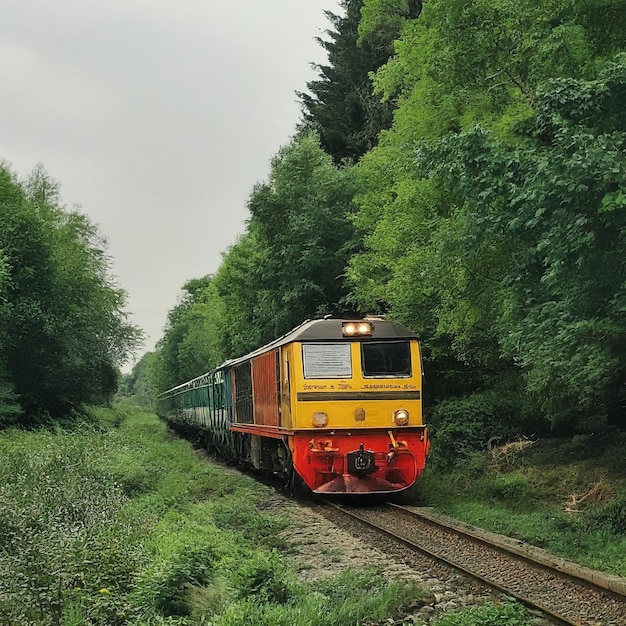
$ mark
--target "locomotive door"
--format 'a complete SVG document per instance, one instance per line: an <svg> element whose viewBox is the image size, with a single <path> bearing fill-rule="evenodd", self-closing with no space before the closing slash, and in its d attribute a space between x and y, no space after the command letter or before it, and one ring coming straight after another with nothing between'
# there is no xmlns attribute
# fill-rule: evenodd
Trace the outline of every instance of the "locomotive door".
<svg viewBox="0 0 626 626"><path fill-rule="evenodd" d="M280 386L281 428L292 428L291 397L291 383L292 375L290 359L291 351L290 346L281 348L281 367Z"/></svg>

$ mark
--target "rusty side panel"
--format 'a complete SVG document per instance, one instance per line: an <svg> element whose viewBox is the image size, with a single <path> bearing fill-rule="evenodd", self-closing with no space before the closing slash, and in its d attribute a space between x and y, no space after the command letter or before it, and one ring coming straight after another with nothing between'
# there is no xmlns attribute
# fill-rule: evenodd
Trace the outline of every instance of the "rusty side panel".
<svg viewBox="0 0 626 626"><path fill-rule="evenodd" d="M258 425L273 426L279 426L279 411L278 350L256 357L252 362L252 371L254 418L254 423Z"/></svg>

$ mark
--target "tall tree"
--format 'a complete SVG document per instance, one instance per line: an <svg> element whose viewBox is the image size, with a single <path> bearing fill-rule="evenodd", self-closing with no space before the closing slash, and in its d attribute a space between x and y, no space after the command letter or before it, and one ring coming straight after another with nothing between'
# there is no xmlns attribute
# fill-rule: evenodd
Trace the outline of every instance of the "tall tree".
<svg viewBox="0 0 626 626"><path fill-rule="evenodd" d="M536 93L538 115L535 130L536 142L526 141L515 148L480 130L440 141L436 148L424 151L420 164L465 199L459 211L468 216L463 234L477 243L500 241L509 254L501 258L501 314L496 324L502 349L519 363L524 372L529 391L538 398L554 426L571 428L580 422L593 426L607 418L626 425L623 403L626 393L626 267L622 259L626 234L626 118L623 107L626 96L626 57L608 65L596 81L556 79Z"/></svg>
<svg viewBox="0 0 626 626"><path fill-rule="evenodd" d="M265 242L261 240L257 231L248 225L246 230L224 254L222 263L215 277L215 285L216 291L223 304L221 323L222 330L220 343L224 354L229 358L243 355L273 338L272 333L275 312L273 310L267 287L261 280L268 255L268 251Z"/></svg>
<svg viewBox="0 0 626 626"><path fill-rule="evenodd" d="M249 229L256 233L265 250L265 259L257 274L260 286L266 290L272 311L270 327L272 335L280 334L307 317L338 312L345 306L344 272L347 260L355 245L352 224L348 218L352 212L353 185L351 168L337 169L320 146L318 136L312 134L299 137L280 150L273 160L269 180L255 188L249 202L250 214Z"/></svg>
<svg viewBox="0 0 626 626"><path fill-rule="evenodd" d="M13 423L21 411L17 398L14 391L14 387L7 370L7 355L10 337L8 331L11 313L8 296L9 292L10 266L7 257L0 248L0 426Z"/></svg>
<svg viewBox="0 0 626 626"><path fill-rule="evenodd" d="M223 314L221 301L217 295L212 275L208 275L200 278L189 280L183 287L183 292L177 305L169 312L164 335L159 341L150 368L150 372L153 388L163 391L183 382L194 378L217 366L223 359L221 349L222 342L219 330Z"/></svg>
<svg viewBox="0 0 626 626"><path fill-rule="evenodd" d="M319 133L322 147L332 156L336 165L346 161L354 163L377 143L379 132L391 125L393 107L391 102L381 102L379 97L374 95L369 74L377 69L387 61L392 51L391 46L392 39L379 36L359 40L358 26L361 16L362 0L342 0L341 5L346 14L340 16L327 10L326 14L333 28L326 31L329 40L317 39L328 55L329 65L316 65L320 78L306 84L310 93L298 93L303 105L304 119Z"/></svg>
<svg viewBox="0 0 626 626"><path fill-rule="evenodd" d="M109 277L109 262L104 251L106 243L85 216L75 212L66 212L59 204L58 186L39 165L26 183L20 185L6 168L0 168L0 246L3 251L5 267L4 314L8 320L4 330L4 369L26 415L43 413L58 416L84 403L106 400L116 388L118 368L137 344L142 333L126 321L125 294Z"/></svg>
<svg viewBox="0 0 626 626"><path fill-rule="evenodd" d="M163 389L154 386L153 382L154 378L153 371L156 352L146 352L134 366L131 372L122 376L116 397L123 398L130 398L133 402L145 407L153 407L156 395Z"/></svg>
<svg viewBox="0 0 626 626"><path fill-rule="evenodd" d="M337 169L320 146L318 137L313 134L305 134L295 138L274 157L268 181L255 187L249 199L250 216L245 234L228 251L216 276L216 288L224 303L224 317L225 349L230 357L241 354L277 337L308 318L328 314L338 314L350 308L345 301L346 292L344 273L347 261L354 248L354 231L349 217L353 210L352 199L354 191L351 168Z"/></svg>

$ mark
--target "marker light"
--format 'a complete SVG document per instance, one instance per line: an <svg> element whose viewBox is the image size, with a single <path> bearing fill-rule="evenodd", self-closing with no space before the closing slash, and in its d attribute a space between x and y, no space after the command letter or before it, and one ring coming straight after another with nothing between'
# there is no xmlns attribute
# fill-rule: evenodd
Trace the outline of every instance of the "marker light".
<svg viewBox="0 0 626 626"><path fill-rule="evenodd" d="M314 412L312 418L312 423L314 427L318 428L322 428L327 426L328 422L328 415L323 412Z"/></svg>
<svg viewBox="0 0 626 626"><path fill-rule="evenodd" d="M371 336L373 332L374 327L372 322L356 321L354 322L344 322L342 325L342 332L344 336Z"/></svg>
<svg viewBox="0 0 626 626"><path fill-rule="evenodd" d="M400 426L404 426L408 424L409 418L409 414L407 410L403 409L398 409L393 412L393 418L396 425Z"/></svg>

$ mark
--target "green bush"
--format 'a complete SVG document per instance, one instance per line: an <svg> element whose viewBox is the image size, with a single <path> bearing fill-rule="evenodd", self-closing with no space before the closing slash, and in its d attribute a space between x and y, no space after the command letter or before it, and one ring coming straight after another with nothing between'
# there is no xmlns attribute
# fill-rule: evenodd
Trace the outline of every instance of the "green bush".
<svg viewBox="0 0 626 626"><path fill-rule="evenodd" d="M230 605L223 613L211 621L212 626L240 626L244 625L267 626L307 626L314 624L314 622L302 618L302 613L307 613L292 607L287 608L281 605L259 603L256 599L245 599Z"/></svg>
<svg viewBox="0 0 626 626"><path fill-rule="evenodd" d="M298 586L293 575L284 564L276 551L266 552L257 551L250 558L240 563L238 568L233 572L233 579L242 598L254 597L261 602L285 603L298 593Z"/></svg>
<svg viewBox="0 0 626 626"><path fill-rule="evenodd" d="M521 507L527 503L532 492L532 487L527 477L520 473L498 475L492 478L486 483L486 488L489 496L510 505Z"/></svg>
<svg viewBox="0 0 626 626"><path fill-rule="evenodd" d="M416 598L415 590L373 572L348 573L312 588L299 584L278 551L268 550L287 521L258 511L258 498L266 489L246 476L229 474L201 461L187 443L171 437L164 424L147 412L137 411L121 418L101 411L97 423L74 426L71 431L5 431L0 438L0 533L2 552L0 563L0 623L45 626L174 626L243 624L340 626L395 615L399 606Z"/></svg>
<svg viewBox="0 0 626 626"><path fill-rule="evenodd" d="M590 527L603 528L616 535L622 535L626 534L626 491L622 491L614 498L610 501L591 510L587 517L587 523Z"/></svg>
<svg viewBox="0 0 626 626"><path fill-rule="evenodd" d="M18 424L22 411L21 407L19 404L19 399L14 392L13 385L4 379L0 370L0 429L2 429Z"/></svg>
<svg viewBox="0 0 626 626"><path fill-rule="evenodd" d="M248 540L254 543L261 542L272 547L280 547L280 542L276 534L286 526L286 521L263 513L257 510L252 501L232 497L214 501L211 510L213 521L218 528L227 529L237 528L239 533Z"/></svg>
<svg viewBox="0 0 626 626"><path fill-rule="evenodd" d="M243 624L252 624L260 626L343 626L350 624L381 623L388 620L391 615L400 617L402 607L412 604L419 598L419 593L414 584L404 581L391 581L374 567L360 570L346 570L338 575L319 580L310 588L302 588L285 603L263 602L256 596L241 599L210 622L215 626L239 626Z"/></svg>
<svg viewBox="0 0 626 626"><path fill-rule="evenodd" d="M228 579L223 575L215 575L209 585L200 586L194 585L189 585L186 591L187 604L192 618L197 618L202 625L206 622L204 620L223 613L227 610L229 606L237 601L237 593Z"/></svg>
<svg viewBox="0 0 626 626"><path fill-rule="evenodd" d="M82 615L85 623L121 624L130 614L121 598L132 588L134 572L143 565L138 524L123 514L128 499L101 468L114 446L108 438L96 429L85 427L74 431L5 432L0 443L0 451L3 461L0 467L0 531L3 542L3 557L0 561L0 623L36 623L42 625L57 623L66 612L70 622L78 615Z"/></svg>
<svg viewBox="0 0 626 626"><path fill-rule="evenodd" d="M528 626L536 622L536 618L531 616L528 612L522 605L510 601L506 601L500 604L478 607L462 612L445 615L435 621L435 626Z"/></svg>
<svg viewBox="0 0 626 626"><path fill-rule="evenodd" d="M517 394L497 391L484 391L467 396L443 401L434 408L431 421L432 453L428 463L440 468L453 467L470 456L478 450L484 450L492 438L503 441L517 437L524 432L525 416L520 408L520 399Z"/></svg>
<svg viewBox="0 0 626 626"><path fill-rule="evenodd" d="M187 591L192 586L203 587L211 584L214 574L214 566L215 556L207 545L190 545L182 542L173 554L169 554L164 558L158 559L146 570L142 573L137 582L137 590L133 596L134 600L144 607L153 609L166 616L180 616L189 615L191 611L187 597Z"/></svg>

